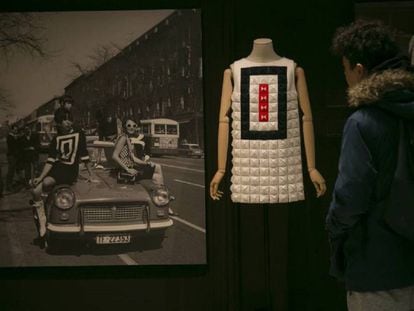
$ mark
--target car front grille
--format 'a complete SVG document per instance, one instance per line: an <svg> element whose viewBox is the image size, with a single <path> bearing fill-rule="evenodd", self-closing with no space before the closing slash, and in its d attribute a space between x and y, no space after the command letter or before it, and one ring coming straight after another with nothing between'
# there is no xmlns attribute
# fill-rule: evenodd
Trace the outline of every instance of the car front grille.
<svg viewBox="0 0 414 311"><path fill-rule="evenodd" d="M146 212L145 204L124 205L118 204L106 204L104 205L87 205L80 208L84 224L111 223L144 223L144 216Z"/></svg>

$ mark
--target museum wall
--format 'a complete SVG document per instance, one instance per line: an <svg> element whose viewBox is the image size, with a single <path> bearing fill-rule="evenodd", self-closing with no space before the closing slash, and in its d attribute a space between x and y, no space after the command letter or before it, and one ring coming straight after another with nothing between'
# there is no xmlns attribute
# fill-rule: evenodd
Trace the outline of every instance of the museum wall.
<svg viewBox="0 0 414 311"><path fill-rule="evenodd" d="M323 198L317 199L309 177L305 174L306 201L292 204L254 205L241 206L232 203L229 196L230 177L228 173L221 186L225 193L221 201L212 201L206 193L208 265L157 266L34 268L0 268L1 310L121 310L126 309L149 310L247 310L346 310L344 286L328 276L329 248L324 222L336 173L342 127L348 112L345 106L345 83L340 62L329 51L331 38L336 28L354 20L354 2L345 0L331 1L326 0L268 1L261 0L252 2L211 0L167 1L33 1L24 0L18 4L10 2L0 4L1 10L45 11L70 10L157 9L201 8L202 16L203 75L206 189L217 167L217 129L223 71L234 61L249 54L254 39L264 37L272 39L277 53L295 60L305 70L311 101L315 130L317 167L327 181L328 191Z"/></svg>

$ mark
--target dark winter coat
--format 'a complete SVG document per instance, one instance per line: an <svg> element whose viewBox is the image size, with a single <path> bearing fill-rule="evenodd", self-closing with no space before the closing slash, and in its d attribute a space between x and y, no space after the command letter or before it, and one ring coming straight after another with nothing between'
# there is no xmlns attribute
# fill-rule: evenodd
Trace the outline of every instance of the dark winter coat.
<svg viewBox="0 0 414 311"><path fill-rule="evenodd" d="M399 130L398 124L401 118L414 123L414 75L403 69L387 69L371 75L349 90L349 103L357 109L348 119L344 127L338 175L333 192L333 197L326 221L332 252L330 274L345 281L348 290L361 291L378 291L414 285L414 243L404 239L396 234L384 223L382 213L385 199L389 192L396 165Z"/></svg>
<svg viewBox="0 0 414 311"><path fill-rule="evenodd" d="M100 138L106 138L112 136L116 136L117 134L117 122L116 118L112 118L112 119L113 120L109 121L105 118L99 122L99 127L98 129Z"/></svg>
<svg viewBox="0 0 414 311"><path fill-rule="evenodd" d="M13 157L17 157L19 154L21 150L20 151L19 140L19 136L10 132L7 136L7 155Z"/></svg>
<svg viewBox="0 0 414 311"><path fill-rule="evenodd" d="M38 158L39 151L40 147L40 141L38 136L37 133L31 133L29 137L25 136L27 135L22 135L22 137L20 137L19 142L21 144L21 148L23 151L23 158L25 162L32 162L37 160Z"/></svg>

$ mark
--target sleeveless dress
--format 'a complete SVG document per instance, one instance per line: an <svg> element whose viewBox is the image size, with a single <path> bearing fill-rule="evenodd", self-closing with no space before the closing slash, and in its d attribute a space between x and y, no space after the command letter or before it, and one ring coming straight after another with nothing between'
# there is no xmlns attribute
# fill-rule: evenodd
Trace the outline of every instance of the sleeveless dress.
<svg viewBox="0 0 414 311"><path fill-rule="evenodd" d="M126 139L125 143L122 148L119 154L119 158L122 163L129 168L133 168L135 164L132 157L133 149L131 141L129 137L125 134L121 134L117 139L115 145L117 144L119 140L123 137Z"/></svg>
<svg viewBox="0 0 414 311"><path fill-rule="evenodd" d="M139 164L134 162L133 159L134 147L129 136L125 134L122 134L117 138L116 145L121 137L125 137L126 139L125 143L122 148L119 154L119 158L122 163L129 168L132 168L138 171L136 176L138 180L145 179L152 179L155 169L155 165L147 164ZM124 170L121 168L122 172Z"/></svg>
<svg viewBox="0 0 414 311"><path fill-rule="evenodd" d="M303 174L302 169L300 127L297 94L295 84L295 61L286 58L264 63L257 63L244 58L234 62L231 66L233 81L231 134L232 132L232 157L231 198L233 202L246 203L278 203L304 200Z"/></svg>

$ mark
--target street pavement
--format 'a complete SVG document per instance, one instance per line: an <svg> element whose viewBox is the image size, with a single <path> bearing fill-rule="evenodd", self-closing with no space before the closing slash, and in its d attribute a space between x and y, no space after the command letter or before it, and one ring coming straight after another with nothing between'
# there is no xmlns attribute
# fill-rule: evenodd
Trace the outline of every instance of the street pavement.
<svg viewBox="0 0 414 311"><path fill-rule="evenodd" d="M97 246L75 245L69 247L58 253L50 253L38 246L34 239L37 235L32 216L32 210L28 203L30 198L29 190L24 189L17 193L7 195L0 199L0 267L53 266L135 265L167 265L200 264L206 263L205 197L204 174L204 159L196 159L181 157L163 157L151 159L155 162L161 164L164 175L165 183L175 199L170 205L179 216L173 216L174 224L167 230L166 237L161 246L155 246L144 239L130 245ZM0 164L2 167L3 181L7 170L7 162L3 146L0 146Z"/></svg>

